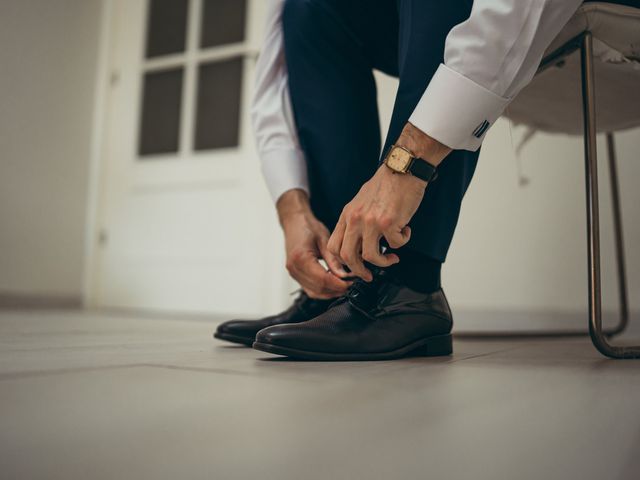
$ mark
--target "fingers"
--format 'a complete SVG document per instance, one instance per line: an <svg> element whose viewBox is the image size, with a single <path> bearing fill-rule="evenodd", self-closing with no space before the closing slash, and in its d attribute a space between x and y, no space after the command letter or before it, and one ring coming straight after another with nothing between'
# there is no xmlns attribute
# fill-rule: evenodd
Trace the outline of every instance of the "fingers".
<svg viewBox="0 0 640 480"><path fill-rule="evenodd" d="M310 267L314 270L311 274L313 277L318 279L318 284L321 290L329 293L333 297L344 294L353 282L341 279L335 275L330 271L325 270L318 262L312 262Z"/></svg>
<svg viewBox="0 0 640 480"><path fill-rule="evenodd" d="M362 258L366 261L380 267L388 267L399 262L399 257L395 254L382 254L380 250L380 240L382 236L378 229L371 225L366 225L364 233L362 247Z"/></svg>
<svg viewBox="0 0 640 480"><path fill-rule="evenodd" d="M340 252L342 245L343 238L345 231L346 227L346 223L344 220L344 212L340 217L336 226L327 244L327 249L333 257L338 259L338 262L342 264L340 257Z"/></svg>
<svg viewBox="0 0 640 480"><path fill-rule="evenodd" d="M345 294L351 283L339 278L329 271L325 270L316 259L310 258L300 267L301 283L320 298L332 298Z"/></svg>
<svg viewBox="0 0 640 480"><path fill-rule="evenodd" d="M388 243L391 248L397 249L403 246L410 241L411 234L411 228L407 225L400 230L388 230L384 232L384 236Z"/></svg>
<svg viewBox="0 0 640 480"><path fill-rule="evenodd" d="M330 271L325 270L320 264L313 252L306 252L298 254L292 254L287 263L287 269L293 278L297 280L301 285L312 297L328 299L337 297L345 293L351 283L341 279L336 276Z"/></svg>
<svg viewBox="0 0 640 480"><path fill-rule="evenodd" d="M344 263L348 266L352 273L366 281L371 281L373 278L372 274L363 264L361 252L362 238L361 227L359 223L347 225L340 252L340 257Z"/></svg>
<svg viewBox="0 0 640 480"><path fill-rule="evenodd" d="M336 227L327 244L327 254L322 252L324 258L331 270L341 277L346 277L339 271L338 262L347 265L353 274L367 281L371 281L373 277L370 270L365 267L364 261L383 268L388 267L399 262L399 257L393 253L383 254L380 250L380 240L383 236L391 248L396 249L401 247L409 241L411 236L411 230L408 225L401 228L392 226L393 217L386 215L367 214L362 218L362 212L347 205L343 211Z"/></svg>
<svg viewBox="0 0 640 480"><path fill-rule="evenodd" d="M328 245L329 238L322 237L318 242L318 248L322 257L326 262L329 269L332 273L340 278L344 278L349 275L344 269L341 262L340 258L336 255L330 252L327 245Z"/></svg>

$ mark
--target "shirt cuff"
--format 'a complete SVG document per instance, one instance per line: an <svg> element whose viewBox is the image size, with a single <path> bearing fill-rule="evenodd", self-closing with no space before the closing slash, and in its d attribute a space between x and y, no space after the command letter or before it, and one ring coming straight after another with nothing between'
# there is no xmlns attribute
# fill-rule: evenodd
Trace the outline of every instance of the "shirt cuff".
<svg viewBox="0 0 640 480"><path fill-rule="evenodd" d="M474 151L479 148L489 127L493 125L511 100L500 96L485 88L441 63L411 116L409 122L428 135L450 148Z"/></svg>
<svg viewBox="0 0 640 480"><path fill-rule="evenodd" d="M264 152L260 154L262 172L268 188L275 204L280 196L287 191L293 189L303 189L309 196L309 187L305 157L302 151L298 149L277 149Z"/></svg>

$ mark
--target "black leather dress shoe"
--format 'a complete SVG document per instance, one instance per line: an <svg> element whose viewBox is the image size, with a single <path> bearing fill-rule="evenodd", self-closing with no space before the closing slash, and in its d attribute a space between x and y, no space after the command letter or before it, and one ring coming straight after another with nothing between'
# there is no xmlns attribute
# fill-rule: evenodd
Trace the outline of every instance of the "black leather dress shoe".
<svg viewBox="0 0 640 480"><path fill-rule="evenodd" d="M275 325L297 323L309 320L324 312L334 300L320 300L311 298L301 290L299 294L289 308L281 313L256 320L233 320L225 322L219 325L213 336L218 339L251 346L255 340L256 333L266 327Z"/></svg>
<svg viewBox="0 0 640 480"><path fill-rule="evenodd" d="M452 318L450 309L444 293L441 289L433 293L423 294L395 282L382 272L370 283L357 279L346 295L335 301L327 311L304 323L268 327L258 333L253 347L258 350L300 359L317 360L341 360L345 361L394 359L406 356L429 356L448 355L452 353L452 343L451 338Z"/></svg>

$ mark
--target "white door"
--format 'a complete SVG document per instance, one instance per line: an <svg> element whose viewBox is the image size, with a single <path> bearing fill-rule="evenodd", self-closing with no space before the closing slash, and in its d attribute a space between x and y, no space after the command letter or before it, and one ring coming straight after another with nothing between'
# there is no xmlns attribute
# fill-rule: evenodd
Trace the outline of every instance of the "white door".
<svg viewBox="0 0 640 480"><path fill-rule="evenodd" d="M283 302L283 291L290 287L282 268L282 247L273 208L261 180L248 117L254 64L261 33L263 0L111 0L109 67L110 80L106 100L95 252L93 256L89 303L94 305L171 311L256 314L277 307Z"/></svg>

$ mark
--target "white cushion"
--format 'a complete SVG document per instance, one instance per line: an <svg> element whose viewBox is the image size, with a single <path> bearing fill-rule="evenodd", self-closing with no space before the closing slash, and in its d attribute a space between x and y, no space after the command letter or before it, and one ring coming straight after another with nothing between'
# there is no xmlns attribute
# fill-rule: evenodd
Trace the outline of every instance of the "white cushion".
<svg viewBox="0 0 640 480"><path fill-rule="evenodd" d="M626 6L607 3L589 3L582 6L551 44L546 54L555 50L572 38L587 30L592 32L594 38L596 113L598 132L615 131L640 126L640 9ZM523 89L504 114L518 124L523 124L538 130L575 134L583 134L582 120L580 52L578 51L565 58L564 65L551 67L537 75L531 83Z"/></svg>

